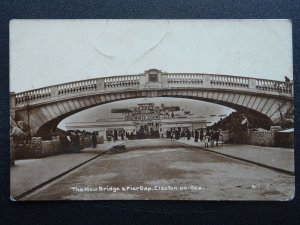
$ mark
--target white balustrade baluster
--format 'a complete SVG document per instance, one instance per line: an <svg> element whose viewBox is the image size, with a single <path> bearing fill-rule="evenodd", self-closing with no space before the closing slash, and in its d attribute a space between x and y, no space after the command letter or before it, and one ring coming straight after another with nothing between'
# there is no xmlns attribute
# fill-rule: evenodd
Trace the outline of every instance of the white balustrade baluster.
<svg viewBox="0 0 300 225"><path fill-rule="evenodd" d="M135 83L133 82L135 82L134 77L135 76L131 76L132 85L133 87Z"/></svg>
<svg viewBox="0 0 300 225"><path fill-rule="evenodd" d="M38 92L38 98L39 100L42 96L41 91L43 90L39 89Z"/></svg>

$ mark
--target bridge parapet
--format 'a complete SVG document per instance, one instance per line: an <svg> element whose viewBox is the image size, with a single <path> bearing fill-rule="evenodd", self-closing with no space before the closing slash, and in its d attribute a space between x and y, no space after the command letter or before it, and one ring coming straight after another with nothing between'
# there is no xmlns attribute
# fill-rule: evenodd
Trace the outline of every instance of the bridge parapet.
<svg viewBox="0 0 300 225"><path fill-rule="evenodd" d="M139 86L140 84L140 76L138 75L129 75L125 76L116 76L112 77L104 78L104 87L107 88L122 87L126 87Z"/></svg>
<svg viewBox="0 0 300 225"><path fill-rule="evenodd" d="M271 80L261 79L256 79L256 88L260 90L269 91L273 91L281 93L285 93L292 94L293 84L290 82L284 82Z"/></svg>
<svg viewBox="0 0 300 225"><path fill-rule="evenodd" d="M96 79L90 79L92 80L87 80L74 82L65 84L58 85L58 95L63 95L78 92L83 92L96 89L97 87L96 83Z"/></svg>
<svg viewBox="0 0 300 225"><path fill-rule="evenodd" d="M203 75L201 74L191 74L177 73L173 73L171 74L166 74L167 76L167 80L168 84L173 85L185 85L198 86L203 84Z"/></svg>
<svg viewBox="0 0 300 225"><path fill-rule="evenodd" d="M249 86L249 78L245 77L230 76L224 75L210 75L210 81L211 85L217 86L228 87L237 87L248 88Z"/></svg>
<svg viewBox="0 0 300 225"><path fill-rule="evenodd" d="M151 82L145 78L147 73L141 74L117 76L92 79L85 80L56 85L18 93L16 95L16 107L24 107L29 104L36 104L53 101L60 99L70 98L78 96L117 91L128 90L158 89L187 88L201 88L218 89L254 92L273 95L280 95L288 97L293 97L293 83L271 80L234 76L214 74L190 73L167 73L158 71L161 77L157 81Z"/></svg>
<svg viewBox="0 0 300 225"><path fill-rule="evenodd" d="M47 87L43 88L27 91L16 94L16 105L21 104L23 104L31 102L36 100L45 99L49 99L51 96L51 89L50 87Z"/></svg>

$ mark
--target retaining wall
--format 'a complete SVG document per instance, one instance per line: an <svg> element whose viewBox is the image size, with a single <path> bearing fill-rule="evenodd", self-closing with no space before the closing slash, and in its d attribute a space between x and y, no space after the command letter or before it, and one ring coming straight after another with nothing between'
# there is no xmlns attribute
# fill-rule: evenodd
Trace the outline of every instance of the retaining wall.
<svg viewBox="0 0 300 225"><path fill-rule="evenodd" d="M241 131L239 132L231 133L230 132L228 141L233 143L242 144L252 145L263 146L269 146L271 147L276 145L275 139L277 132L278 131Z"/></svg>
<svg viewBox="0 0 300 225"><path fill-rule="evenodd" d="M64 147L66 146L62 146L62 144L58 137L53 137L53 139L52 140L42 141L40 137L33 137L31 142L30 144L22 143L18 143L11 146L11 156L17 159L39 158L53 155L61 153L71 152L69 148ZM77 149L79 150L88 147L92 146L92 138L88 136L89 137L81 137L80 140L80 144L78 148ZM98 141L98 142L102 140L103 142L103 138L100 137Z"/></svg>

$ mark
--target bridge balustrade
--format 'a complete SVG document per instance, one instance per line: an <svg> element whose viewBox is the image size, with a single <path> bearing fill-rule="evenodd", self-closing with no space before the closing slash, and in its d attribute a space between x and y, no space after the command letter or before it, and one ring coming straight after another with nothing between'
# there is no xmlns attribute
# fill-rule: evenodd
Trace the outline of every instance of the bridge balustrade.
<svg viewBox="0 0 300 225"><path fill-rule="evenodd" d="M140 82L140 76L138 75L131 75L129 76L123 76L113 77L105 78L104 81L104 87L107 88L122 87L135 86L139 86Z"/></svg>
<svg viewBox="0 0 300 225"><path fill-rule="evenodd" d="M240 89L244 91L248 89L252 92L254 90L266 92L275 92L289 95L293 94L293 82L285 82L270 80L253 78L213 74L201 74L191 73L187 74L183 73L162 73L167 79L161 82L166 82L167 88L178 87L183 87L216 88L229 89L231 88L235 90ZM22 92L16 94L16 105L23 107L30 102L42 102L45 100L50 100L54 99L58 96L62 96L67 97L68 94L88 92L86 93L91 93L90 91L96 92L101 90L104 91L115 88L120 91L123 88L139 88L142 84L140 78L145 75L141 74L139 75L134 75L118 76L86 80L73 82Z"/></svg>
<svg viewBox="0 0 300 225"><path fill-rule="evenodd" d="M222 86L226 86L243 87L249 87L249 78L239 77L234 76L218 75L210 75L210 81L212 85Z"/></svg>
<svg viewBox="0 0 300 225"><path fill-rule="evenodd" d="M96 84L96 80L85 80L87 81L82 81L69 83L60 85L58 85L58 95L68 94L71 93L80 92L88 90L92 90L97 88Z"/></svg>
<svg viewBox="0 0 300 225"><path fill-rule="evenodd" d="M203 82L203 75L201 74L168 74L167 76L167 80L169 84L202 84Z"/></svg>
<svg viewBox="0 0 300 225"><path fill-rule="evenodd" d="M292 83L288 82L283 82L270 80L258 79L256 81L256 85L257 89L268 91L272 91L284 93L292 93Z"/></svg>
<svg viewBox="0 0 300 225"><path fill-rule="evenodd" d="M32 101L41 99L48 98L51 96L51 89L47 87L46 88L42 88L29 91L24 92L17 94L16 95L16 104L27 103Z"/></svg>

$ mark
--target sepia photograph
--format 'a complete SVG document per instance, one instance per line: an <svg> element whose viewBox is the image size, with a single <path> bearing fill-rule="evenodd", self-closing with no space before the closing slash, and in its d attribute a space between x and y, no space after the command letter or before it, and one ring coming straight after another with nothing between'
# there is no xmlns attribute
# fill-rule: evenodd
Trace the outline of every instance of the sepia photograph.
<svg viewBox="0 0 300 225"><path fill-rule="evenodd" d="M10 21L9 29L10 93L10 193L12 201L95 200L139 200L288 201L293 199L295 194L294 143L294 106L292 22L284 19L204 20L159 20L109 19L37 20L15 19Z"/></svg>

